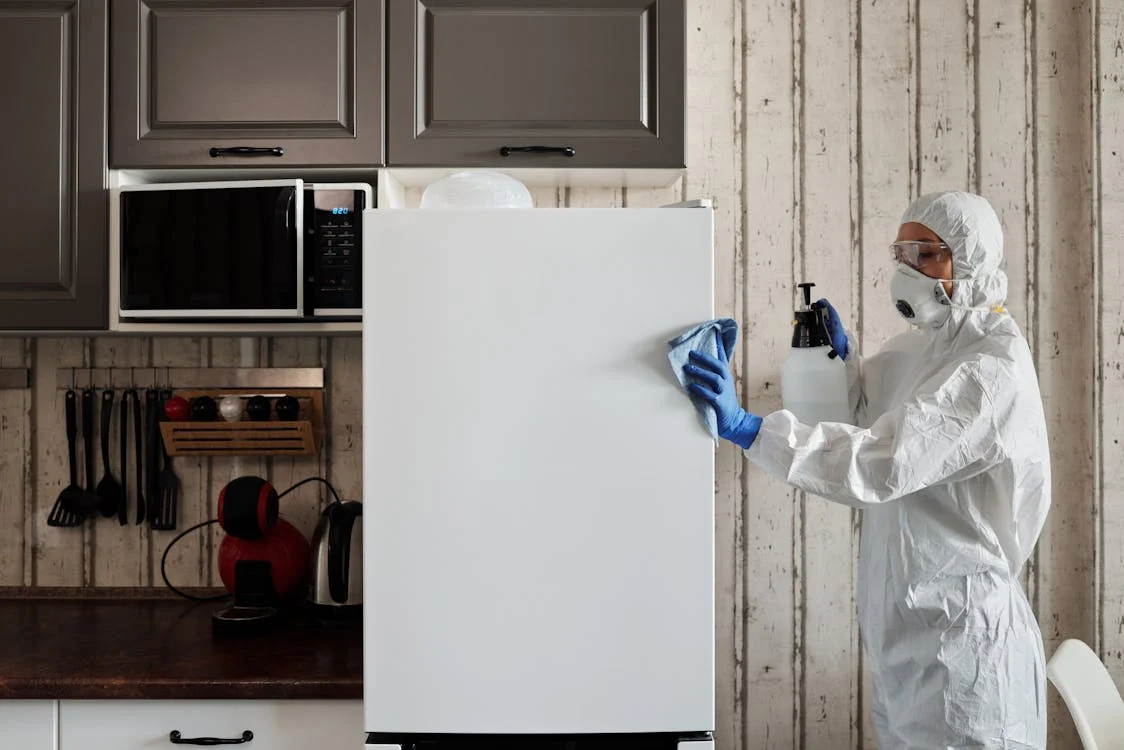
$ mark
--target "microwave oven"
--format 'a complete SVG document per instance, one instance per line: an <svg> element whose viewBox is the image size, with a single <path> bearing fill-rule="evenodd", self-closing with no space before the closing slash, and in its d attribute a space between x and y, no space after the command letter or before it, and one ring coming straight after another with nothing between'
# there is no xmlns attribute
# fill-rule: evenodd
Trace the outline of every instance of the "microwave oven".
<svg viewBox="0 0 1124 750"><path fill-rule="evenodd" d="M120 319L137 321L310 320L360 320L362 305L362 211L374 205L372 186L362 183L307 183L300 179L279 179L126 185L119 188L114 258Z"/></svg>

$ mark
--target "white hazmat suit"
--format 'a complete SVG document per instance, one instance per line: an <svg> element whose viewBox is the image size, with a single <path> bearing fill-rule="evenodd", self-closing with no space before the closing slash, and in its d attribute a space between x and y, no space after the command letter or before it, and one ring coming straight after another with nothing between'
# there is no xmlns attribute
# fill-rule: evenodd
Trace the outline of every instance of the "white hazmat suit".
<svg viewBox="0 0 1124 750"><path fill-rule="evenodd" d="M874 357L859 358L852 338L847 362L856 426L838 423L802 424L784 409L766 416L746 456L767 472L817 496L863 510L858 583L860 628L873 679L873 713L880 748L1045 748L1045 664L1041 633L1018 579L1044 524L1050 503L1050 465L1043 408L1030 351L1015 321L1002 310L1007 278L1000 268L1003 230L986 200L968 193L941 193L920 197L906 210L901 223L919 222L937 234L952 250L955 279L950 318L937 327L915 329L891 339Z"/></svg>

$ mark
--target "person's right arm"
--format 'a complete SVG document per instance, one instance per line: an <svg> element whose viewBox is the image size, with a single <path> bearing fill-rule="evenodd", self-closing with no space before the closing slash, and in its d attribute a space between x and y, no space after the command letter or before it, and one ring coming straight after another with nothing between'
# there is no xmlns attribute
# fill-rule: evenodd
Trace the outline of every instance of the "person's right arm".
<svg viewBox="0 0 1124 750"><path fill-rule="evenodd" d="M747 412L737 400L735 383L724 348L719 345L716 357L697 350L689 352L689 362L683 367L689 381L687 387L689 392L709 403L715 411L718 435L746 449L750 448L756 439L762 424L762 416ZM866 400L863 391L861 361L853 340L845 331L836 312L827 300L819 300L812 307L825 310L825 319L834 352L843 358L847 370L851 419L851 425L859 425L864 417Z"/></svg>

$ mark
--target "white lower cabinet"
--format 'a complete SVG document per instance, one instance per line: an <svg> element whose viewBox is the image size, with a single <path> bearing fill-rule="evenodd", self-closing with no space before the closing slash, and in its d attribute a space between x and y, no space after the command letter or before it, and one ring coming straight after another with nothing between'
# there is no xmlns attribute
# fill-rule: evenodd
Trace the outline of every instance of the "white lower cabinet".
<svg viewBox="0 0 1124 750"><path fill-rule="evenodd" d="M56 750L55 739L55 727L56 705L53 700L0 700L0 748L18 748L22 750Z"/></svg>
<svg viewBox="0 0 1124 750"><path fill-rule="evenodd" d="M62 700L59 707L59 750L171 750L178 747L188 750L208 743L197 742L203 738L236 740L253 735L243 743L222 746L250 750L359 750L364 744L362 700Z"/></svg>

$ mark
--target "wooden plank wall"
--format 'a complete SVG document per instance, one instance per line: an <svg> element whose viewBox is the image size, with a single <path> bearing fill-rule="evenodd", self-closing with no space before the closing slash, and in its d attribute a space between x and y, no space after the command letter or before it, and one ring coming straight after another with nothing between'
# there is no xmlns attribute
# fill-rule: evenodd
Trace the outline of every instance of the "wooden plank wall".
<svg viewBox="0 0 1124 750"><path fill-rule="evenodd" d="M360 339L357 335L326 338L290 337L250 339L251 362L247 364L242 340L232 338L161 337L0 339L0 367L31 367L34 376L30 390L0 391L0 586L163 586L159 562L170 539L194 523L214 517L218 492L233 476L255 472L267 477L282 491L306 476L324 475L345 499L361 499ZM122 528L115 519L102 519L70 530L48 527L46 518L61 489L69 483L64 414L64 392L57 387L56 368L84 367L207 366L244 366L325 367L327 436L320 457L241 458L175 458L172 462L182 482L177 531L155 531L131 522ZM175 585L219 585L214 550L221 533L215 526L181 540L168 556L168 576ZM282 515L310 537L327 494L319 483L301 487L282 500ZM112 461L117 468L118 422L115 416L111 431ZM97 478L101 476L100 454L97 455ZM130 452L130 478L136 465ZM131 504L136 494L130 485Z"/></svg>
<svg viewBox="0 0 1124 750"><path fill-rule="evenodd" d="M886 249L907 201L924 191L950 188L983 191L1005 224L1011 309L1033 346L1049 417L1056 493L1049 525L1024 578L1051 653L1064 637L1081 637L1102 653L1118 681L1124 678L1124 416L1110 405L1124 401L1124 258L1113 245L1124 220L1124 16L1119 3L964 0L689 0L688 175L680 184L661 190L535 189L539 206L639 206L707 195L716 201L717 312L738 318L744 334L734 360L744 401L760 411L779 406L778 369L786 353L794 282L807 279L834 302L868 351L904 327L885 299L890 266ZM725 443L717 452L717 654L718 740L722 750L769 748L873 748L869 692L853 609L861 515L801 495L759 473ZM232 339L0 339L0 366L32 366L35 384L27 391L0 391L0 585L160 585L158 561L170 534L103 522L80 531L49 529L45 514L66 480L62 395L55 387L55 366L232 365L240 362L241 343ZM261 364L327 367L329 436L322 459L249 462L283 484L318 471L329 477L345 497L360 497L359 338L258 339L256 356ZM185 486L180 528L210 515L218 489L232 476L230 460L176 461ZM187 542L171 557L172 578L181 584L214 583L214 535ZM306 533L312 529L324 492L309 486L286 503L286 511ZM1080 747L1064 709L1051 690L1050 747Z"/></svg>
<svg viewBox="0 0 1124 750"><path fill-rule="evenodd" d="M1050 420L1057 496L1046 534L1024 576L1051 652L1064 637L1082 637L1102 653L1117 678L1124 681L1124 517L1112 502L1114 487L1124 486L1123 419L1101 408L1124 393L1124 301L1124 268L1115 253L1101 251L1124 216L1124 182L1117 176L1124 145L1124 11L1100 2L909 2L782 0L699 2L690 5L690 196L700 185L713 186L718 208L718 312L736 316L744 330L737 368L744 400L763 410L779 404L775 378L787 344L786 309L796 280L815 280L854 326L864 348L874 348L904 327L885 299L890 266L885 252L906 202L927 190L966 189L985 193L999 212L1005 226L1011 309L1034 347ZM854 617L855 558L861 514L809 500L756 472L725 445L719 451L718 507L719 571L719 740L725 748L874 748L869 695ZM1051 747L1080 747L1064 708L1051 690ZM704 130L726 119L735 137ZM739 165L730 193L722 193L732 161Z"/></svg>

